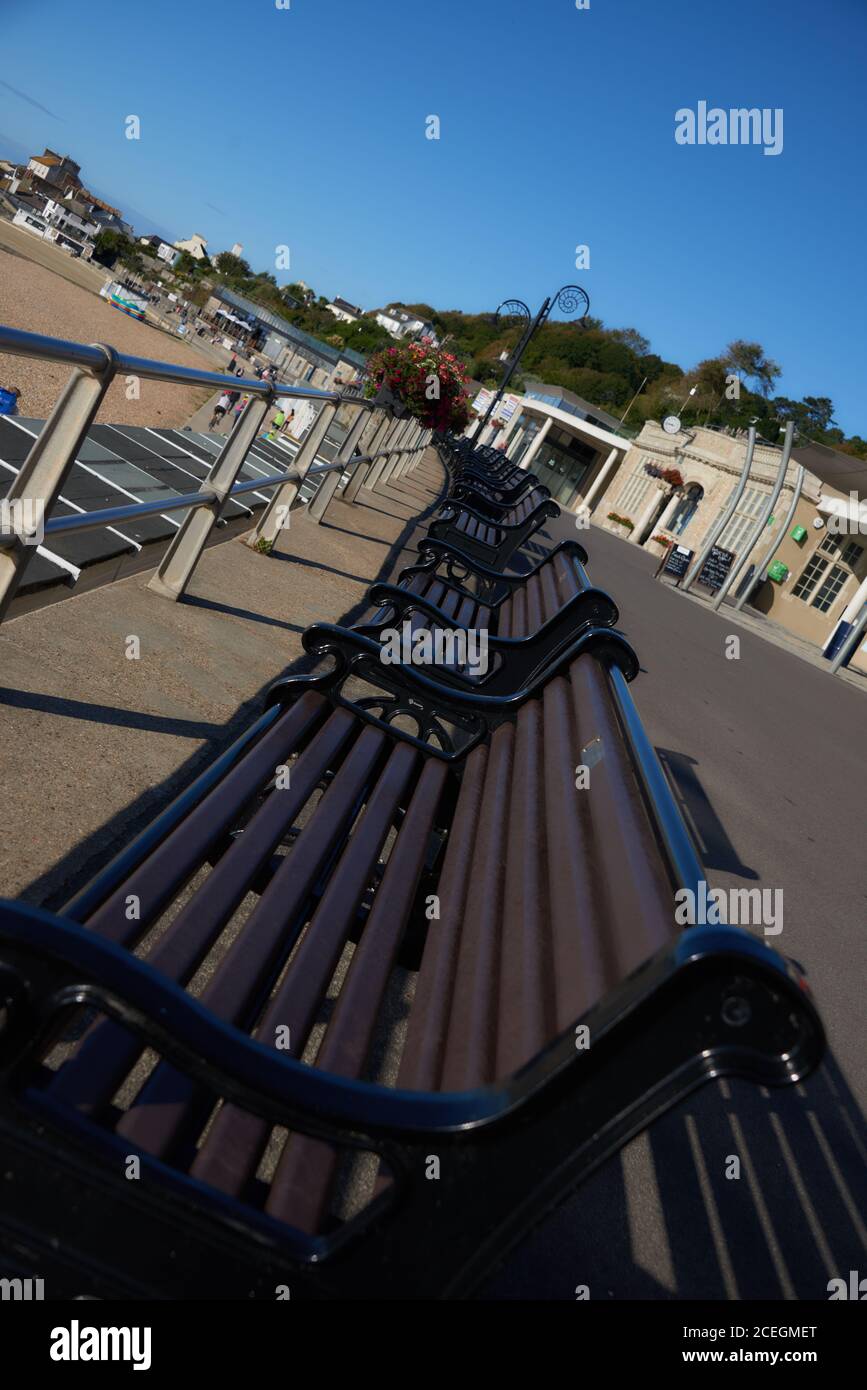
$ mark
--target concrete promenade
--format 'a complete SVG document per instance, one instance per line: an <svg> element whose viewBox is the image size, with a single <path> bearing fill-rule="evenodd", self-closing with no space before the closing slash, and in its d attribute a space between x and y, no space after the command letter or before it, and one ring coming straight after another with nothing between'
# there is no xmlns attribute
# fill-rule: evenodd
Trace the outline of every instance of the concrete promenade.
<svg viewBox="0 0 867 1390"><path fill-rule="evenodd" d="M4 833L0 841L1 893L56 907L120 847L261 711L263 690L303 659L300 635L314 620L354 621L364 609L368 585L409 561L404 553L422 516L440 494L445 472L431 450L409 477L374 493L363 490L352 507L335 498L322 525L315 525L300 508L270 556L257 555L237 537L205 550L185 599L172 604L146 589L150 571L72 597L6 622L0 630L0 783L4 790ZM139 659L127 658L130 637L139 638Z"/></svg>

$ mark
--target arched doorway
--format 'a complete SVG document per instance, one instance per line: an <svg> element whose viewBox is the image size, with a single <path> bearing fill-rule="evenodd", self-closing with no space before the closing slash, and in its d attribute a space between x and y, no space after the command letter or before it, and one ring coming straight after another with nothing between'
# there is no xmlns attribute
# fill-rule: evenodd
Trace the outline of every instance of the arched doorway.
<svg viewBox="0 0 867 1390"><path fill-rule="evenodd" d="M700 484L694 483L689 486L677 507L670 518L667 529L675 536L682 535L693 518L704 495L704 489Z"/></svg>

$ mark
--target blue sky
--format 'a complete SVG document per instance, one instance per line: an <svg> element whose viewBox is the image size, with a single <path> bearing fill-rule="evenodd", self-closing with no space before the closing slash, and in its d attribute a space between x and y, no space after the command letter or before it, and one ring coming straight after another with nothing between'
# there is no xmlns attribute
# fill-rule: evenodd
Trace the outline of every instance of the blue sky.
<svg viewBox="0 0 867 1390"><path fill-rule="evenodd" d="M581 12L572 0L293 0L285 11L269 0L97 0L83 7L64 0L3 0L0 84L0 156L51 147L74 155L88 184L117 203L141 231L205 235L213 252L239 241L255 269L274 269L275 246L290 246L291 277L372 308L393 299L477 312L517 295L535 307L546 294L575 279L589 290L593 312L611 326L636 326L662 356L688 367L738 336L758 340L784 368L779 393L831 395L840 427L867 436L864 341L867 111L863 75L867 58L867 2L860 0L594 0ZM680 146L674 141L675 111L705 100L712 107L783 108L785 145L776 158L753 146ZM140 116L141 140L126 140L124 117ZM575 271L577 244L590 246L590 269ZM440 117L440 140L425 139L426 116Z"/></svg>

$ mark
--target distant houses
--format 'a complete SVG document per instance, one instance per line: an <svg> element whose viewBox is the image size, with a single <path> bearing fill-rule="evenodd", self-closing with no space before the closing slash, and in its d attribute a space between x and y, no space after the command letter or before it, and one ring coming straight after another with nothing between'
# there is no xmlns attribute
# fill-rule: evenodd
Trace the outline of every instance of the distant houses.
<svg viewBox="0 0 867 1390"><path fill-rule="evenodd" d="M376 322L397 339L409 338L414 339L424 337L430 338L436 346L438 338L433 324L400 307L392 306L375 313Z"/></svg>
<svg viewBox="0 0 867 1390"><path fill-rule="evenodd" d="M80 165L70 157L46 148L43 153L31 157L26 165L0 162L0 187L14 208L13 223L59 245L74 255L86 259L90 258L96 238L102 230L112 230L127 236L133 236L133 229L123 218L119 210L88 190L82 183Z"/></svg>
<svg viewBox="0 0 867 1390"><path fill-rule="evenodd" d="M339 296L335 296L333 300L329 302L325 306L338 320L351 323L356 321L362 317L364 311L359 307L355 306Z"/></svg>
<svg viewBox="0 0 867 1390"><path fill-rule="evenodd" d="M180 257L181 251L158 235L152 234L138 238L141 245L149 246L159 259L163 260L169 267L173 266Z"/></svg>
<svg viewBox="0 0 867 1390"><path fill-rule="evenodd" d="M175 241L174 246L179 253L185 251L196 260L203 260L208 258L207 245L206 239L196 232L189 239Z"/></svg>

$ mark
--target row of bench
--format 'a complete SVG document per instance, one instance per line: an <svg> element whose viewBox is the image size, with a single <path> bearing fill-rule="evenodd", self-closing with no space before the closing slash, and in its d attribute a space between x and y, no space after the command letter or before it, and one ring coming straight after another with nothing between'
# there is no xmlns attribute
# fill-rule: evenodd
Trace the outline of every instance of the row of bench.
<svg viewBox="0 0 867 1390"><path fill-rule="evenodd" d="M701 880L701 866L628 691L639 668L611 598L588 581L585 549L574 541L551 546L543 561L506 574L504 563L558 511L538 482L493 451L439 439L451 487L408 569L370 590L371 612L355 629L317 623L303 639L318 668L275 683L257 722L58 914L0 901L0 1245L5 1263L49 1277L49 1287L71 1296L176 1298L457 1296L471 1293L512 1246L602 1158L702 1080L730 1072L775 1084L802 1077L822 1055L822 1027L795 966L736 927L675 927L674 893ZM470 670L459 649L427 666L383 660L387 634L404 626L436 637L485 631L491 656L486 672Z"/></svg>

